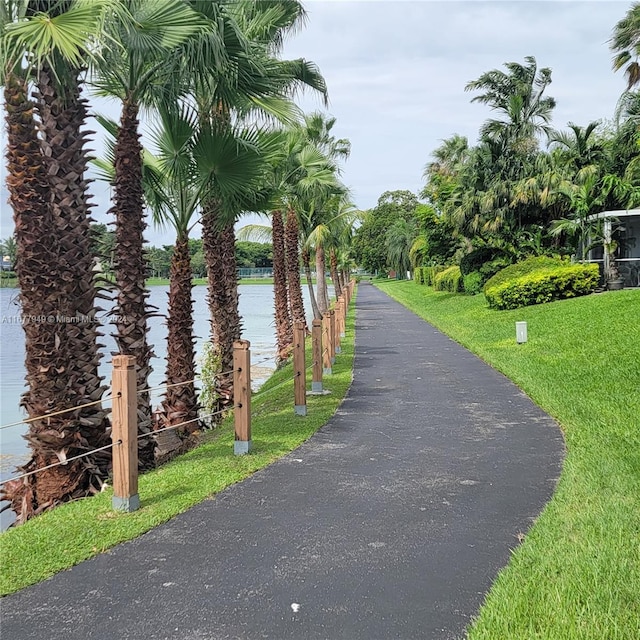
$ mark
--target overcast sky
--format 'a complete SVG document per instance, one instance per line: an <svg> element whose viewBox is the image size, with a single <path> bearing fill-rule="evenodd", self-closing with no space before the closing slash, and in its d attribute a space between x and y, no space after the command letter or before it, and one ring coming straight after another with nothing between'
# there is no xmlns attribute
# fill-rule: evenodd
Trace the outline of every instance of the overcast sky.
<svg viewBox="0 0 640 640"><path fill-rule="evenodd" d="M618 98L626 85L622 73L613 73L608 43L613 27L630 8L631 2L515 1L455 1L398 0L308 0L304 3L308 14L307 26L287 42L284 54L287 58L304 57L317 63L326 80L330 99L329 113L336 117L335 136L348 138L352 144L351 156L344 166L343 180L351 189L355 205L363 210L374 206L382 191L398 189L420 190L423 185L422 173L432 151L446 138L457 132L475 143L480 126L491 114L486 106L469 103L473 95L464 91L466 83L509 61L523 63L525 56L534 55L539 67L551 67L553 81L547 92L557 100L553 123L556 128L564 128L569 120L583 126L593 120L612 118ZM1 238L10 234L12 225L3 178ZM96 193L96 219L107 222L108 192ZM149 229L146 237L152 244L172 243L171 234ZM299 100L306 112L322 108L319 100L309 94Z"/></svg>

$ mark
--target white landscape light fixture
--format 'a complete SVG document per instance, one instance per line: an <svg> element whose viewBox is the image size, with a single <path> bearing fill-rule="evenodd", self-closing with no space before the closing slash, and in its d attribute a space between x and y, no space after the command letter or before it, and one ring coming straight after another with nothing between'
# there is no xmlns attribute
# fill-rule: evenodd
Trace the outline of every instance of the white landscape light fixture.
<svg viewBox="0 0 640 640"><path fill-rule="evenodd" d="M516 340L518 344L526 343L528 338L527 333L527 322L525 321L515 322L516 326Z"/></svg>

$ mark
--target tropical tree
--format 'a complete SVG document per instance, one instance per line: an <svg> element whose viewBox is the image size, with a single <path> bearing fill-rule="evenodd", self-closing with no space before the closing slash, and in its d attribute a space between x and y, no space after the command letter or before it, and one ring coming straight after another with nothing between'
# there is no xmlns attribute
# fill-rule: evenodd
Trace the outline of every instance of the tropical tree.
<svg viewBox="0 0 640 640"><path fill-rule="evenodd" d="M153 143L157 150L155 155L145 152L144 176L145 198L153 213L155 223L160 226L170 225L177 234L171 257L167 324L168 330L167 341L166 388L160 412L156 414L159 428L186 424L168 433L176 436L163 439L156 451L156 459L161 462L182 450L191 443L190 437L198 428L198 402L195 385L195 357L193 327L192 275L189 234L196 221L196 215L207 179L202 180L195 151L202 152L211 148L210 141L201 141L198 136L197 121L190 109L174 110L160 107L158 124L154 127Z"/></svg>
<svg viewBox="0 0 640 640"><path fill-rule="evenodd" d="M95 320L97 292L90 249L88 183L84 176L87 162L83 126L86 115L85 101L81 97L82 74L109 3L74 0L51 2L5 2L0 9L0 34L2 46L2 68L8 136L8 184L16 232L16 259L22 311L27 317L48 317L49 322L23 324L25 334L27 389L21 401L30 419L28 438L33 456L21 470L32 471L108 444L106 413L98 402L105 388L98 373L98 326ZM5 486L4 492L20 522L61 502L100 490L111 454L103 450L60 467L54 467ZM38 419L41 415L84 404L88 406L45 419ZM31 87L36 87L34 103L28 98Z"/></svg>
<svg viewBox="0 0 640 640"><path fill-rule="evenodd" d="M407 273L411 268L411 263L410 252L416 236L416 224L414 220L407 220L400 218L391 225L386 233L385 244L387 251L387 259L390 266L400 277L400 279L405 279Z"/></svg>
<svg viewBox="0 0 640 640"><path fill-rule="evenodd" d="M368 271L375 272L384 271L388 265L388 258L386 244L386 231L399 217L409 221L413 218L418 201L417 197L409 191L385 191L379 198L376 206L364 214L362 223L356 230L352 245L354 258L359 265Z"/></svg>
<svg viewBox="0 0 640 640"><path fill-rule="evenodd" d="M495 69L484 73L477 79L468 83L465 87L465 91L481 91L471 101L487 105L499 114L498 118L488 119L481 128L481 135L491 138L507 138L513 145L525 148L530 145L537 135L549 132L552 113L556 103L554 98L543 95L551 81L551 68L538 68L534 56L526 56L524 65L514 62L505 63L508 73Z"/></svg>
<svg viewBox="0 0 640 640"><path fill-rule="evenodd" d="M151 408L147 382L151 369L152 348L147 341L149 310L147 306L148 293L145 285L146 269L143 250L145 223L142 178L142 149L139 130L139 110L144 105L152 105L173 97L166 89L170 79L168 60L183 53L180 49L187 39L202 29L197 20L197 14L182 0L121 0L126 12L113 15L106 25L107 37L100 53L100 63L96 68L94 84L99 94L118 98L123 106L114 149L115 175L113 186L113 206L110 212L115 217L116 251L114 266L117 295L114 311L116 333L115 337L120 353L135 356L138 393L138 429L140 434L148 434L151 429ZM150 438L140 438L139 443L140 468L147 468L154 465L154 441Z"/></svg>
<svg viewBox="0 0 640 640"><path fill-rule="evenodd" d="M614 53L613 68L616 72L624 67L629 90L640 82L640 64L637 59L640 54L640 3L635 2L624 17L619 21L614 28L613 34L610 40L610 49Z"/></svg>
<svg viewBox="0 0 640 640"><path fill-rule="evenodd" d="M192 46L197 55L186 56L185 60L200 58L214 49L218 52L219 64L208 64L184 74L173 74L186 77L201 117L220 135L227 132L229 141L234 137L229 133L233 122L252 121L266 117L290 121L298 112L289 98L298 89L308 86L326 94L324 82L314 65L303 60L281 60L276 56L280 51L284 37L298 26L304 18L304 12L299 2L258 3L246 1L211 3L190 0L190 4L198 11L200 20L218 27L216 47L207 38L192 40ZM238 198L231 203L213 188L203 203L202 216L204 254L207 265L213 340L220 357L223 373L221 381L227 396L231 396L232 346L241 334L241 321L238 308L237 269L234 247L235 240L234 223L240 211L263 209L264 201L258 187L253 195L245 191L243 204Z"/></svg>

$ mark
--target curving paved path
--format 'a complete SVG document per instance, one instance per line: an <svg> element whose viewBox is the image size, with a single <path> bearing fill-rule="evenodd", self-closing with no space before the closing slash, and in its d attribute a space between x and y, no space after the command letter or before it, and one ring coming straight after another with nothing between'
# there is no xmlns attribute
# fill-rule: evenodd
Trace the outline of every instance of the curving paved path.
<svg viewBox="0 0 640 640"><path fill-rule="evenodd" d="M337 415L307 443L277 463L132 542L120 546L36 586L1 600L2 637L16 640L39 639L180 639L328 639L363 640L460 638L496 574L551 495L560 472L564 448L557 425L507 379L371 285L360 285L357 301L357 344L353 387Z"/></svg>

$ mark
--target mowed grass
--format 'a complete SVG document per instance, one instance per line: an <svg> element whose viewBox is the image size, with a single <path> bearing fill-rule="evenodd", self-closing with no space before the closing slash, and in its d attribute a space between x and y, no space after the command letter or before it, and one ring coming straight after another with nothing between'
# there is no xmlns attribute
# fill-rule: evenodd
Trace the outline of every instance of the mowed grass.
<svg viewBox="0 0 640 640"><path fill-rule="evenodd" d="M342 401L352 381L354 322L352 312L347 319L346 337L342 339L342 353L337 355L332 375L324 377L323 384L332 394L321 396L307 396L307 417L294 416L293 369L288 365L277 371L252 398L252 453L242 456L233 456L233 416L229 417L219 429L205 434L201 445L171 462L139 477L140 510L129 514L113 512L111 508L112 491L61 506L0 535L0 594L5 595L45 579L117 544L134 538L261 469L299 446L328 421ZM311 369L307 368L307 388L311 389ZM309 339L307 353L307 366L312 363Z"/></svg>
<svg viewBox="0 0 640 640"><path fill-rule="evenodd" d="M640 636L640 290L625 290L508 311L493 311L487 307L483 296L451 295L409 282L376 283L380 288L508 376L561 424L568 451L556 493L494 584L467 635L472 640L638 640ZM515 341L515 321L528 322L528 342L519 346Z"/></svg>

